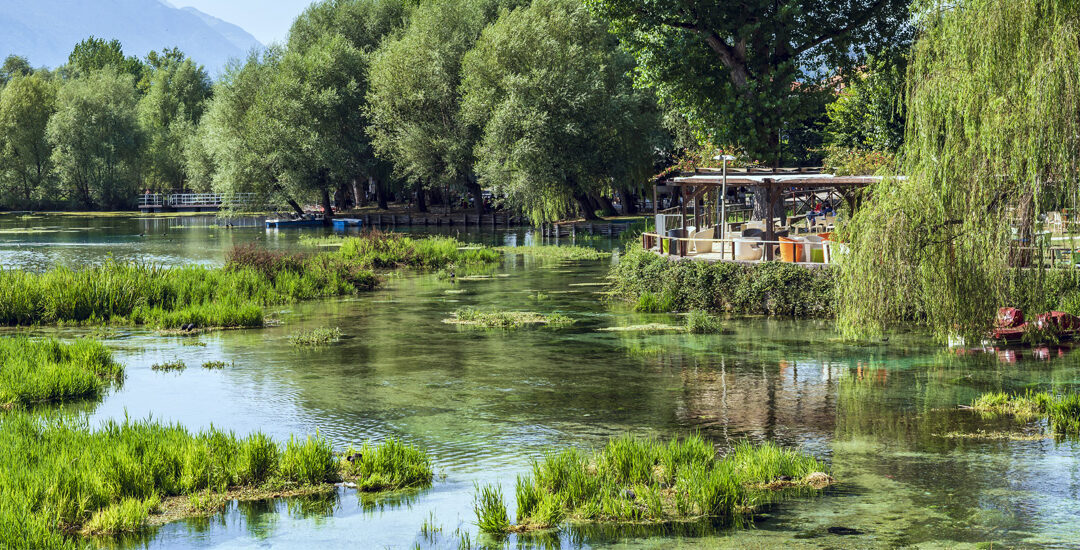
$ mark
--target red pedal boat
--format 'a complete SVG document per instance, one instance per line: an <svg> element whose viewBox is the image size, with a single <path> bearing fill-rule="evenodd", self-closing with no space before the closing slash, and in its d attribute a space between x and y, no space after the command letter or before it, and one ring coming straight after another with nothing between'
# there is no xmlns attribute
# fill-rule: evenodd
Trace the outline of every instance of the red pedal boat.
<svg viewBox="0 0 1080 550"><path fill-rule="evenodd" d="M1002 308L998 311L995 328L990 335L993 339L1003 341L1007 343L1021 343L1026 332L1034 329L1053 334L1060 340L1071 339L1080 333L1080 317L1058 311L1052 311L1038 315L1031 321L1026 321L1023 312L1017 308Z"/></svg>

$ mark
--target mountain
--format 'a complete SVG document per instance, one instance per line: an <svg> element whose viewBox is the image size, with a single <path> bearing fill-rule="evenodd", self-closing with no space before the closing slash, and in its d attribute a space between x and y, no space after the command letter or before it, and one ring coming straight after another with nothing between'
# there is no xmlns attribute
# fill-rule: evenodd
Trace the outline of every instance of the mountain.
<svg viewBox="0 0 1080 550"><path fill-rule="evenodd" d="M1 0L0 6L0 59L14 53L28 58L32 65L54 67L64 64L75 44L91 35L101 38L120 40L126 54L142 57L152 50L177 47L205 67L213 75L220 71L230 58L244 58L252 48L262 47L260 43L242 28L192 8L179 9L163 0Z"/></svg>

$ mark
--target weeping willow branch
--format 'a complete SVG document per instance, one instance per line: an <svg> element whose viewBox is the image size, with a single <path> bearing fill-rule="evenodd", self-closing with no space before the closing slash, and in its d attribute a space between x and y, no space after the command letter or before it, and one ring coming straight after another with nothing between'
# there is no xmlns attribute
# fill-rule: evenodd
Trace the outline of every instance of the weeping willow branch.
<svg viewBox="0 0 1080 550"><path fill-rule="evenodd" d="M921 34L913 50L909 76L907 134L898 169L908 177L888 179L876 185L860 210L842 232L850 247L839 282L839 327L849 337L866 337L879 333L892 322L923 323L942 339L954 335L977 337L990 327L996 308L1038 293L1044 277L1033 273L1031 250L1040 213L1061 208L1077 191L1080 144L1080 4L1074 0L926 0L915 6Z"/></svg>

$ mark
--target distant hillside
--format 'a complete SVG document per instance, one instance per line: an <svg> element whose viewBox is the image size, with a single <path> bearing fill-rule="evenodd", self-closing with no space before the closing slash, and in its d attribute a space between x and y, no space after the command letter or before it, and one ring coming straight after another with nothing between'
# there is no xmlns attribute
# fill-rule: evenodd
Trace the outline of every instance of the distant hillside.
<svg viewBox="0 0 1080 550"><path fill-rule="evenodd" d="M144 56L151 50L160 50L167 47L178 47L215 75L229 58L244 58L250 49L262 46L255 38L240 27L191 8L178 9L160 0L1 0L0 5L0 59L10 54L17 54L28 58L32 65L54 67L63 64L75 44L91 35L106 39L119 39L128 55Z"/></svg>

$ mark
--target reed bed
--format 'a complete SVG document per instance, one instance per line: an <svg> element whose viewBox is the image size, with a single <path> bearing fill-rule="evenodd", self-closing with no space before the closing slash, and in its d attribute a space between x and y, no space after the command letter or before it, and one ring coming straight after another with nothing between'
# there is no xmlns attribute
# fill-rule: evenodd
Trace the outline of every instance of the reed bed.
<svg viewBox="0 0 1080 550"><path fill-rule="evenodd" d="M42 417L19 411L0 416L0 486L0 541L19 541L26 548L73 548L81 546L76 534L101 534L142 530L158 513L174 516L167 507L182 504L181 515L216 511L231 495L240 494L253 499L289 491L295 494L330 490L334 481L356 479L361 490L382 490L387 479L395 480L395 486L415 486L431 483L430 463L424 454L410 447L404 453L396 442L388 452L384 446L365 447L378 466L368 470L354 468L355 463L335 454L328 441L320 437L294 438L282 446L260 432L244 437L211 428L194 434L181 426L148 421L107 422L94 431L82 420ZM361 483L369 477L384 480L374 484Z"/></svg>
<svg viewBox="0 0 1080 550"><path fill-rule="evenodd" d="M1080 394L1074 393L1057 394L1048 392L1034 392L1029 390L1022 394L1010 394L1002 392L993 392L982 395L973 402L971 409L985 415L1010 415L1023 422L1039 419L1046 419L1055 435L1080 436Z"/></svg>
<svg viewBox="0 0 1080 550"><path fill-rule="evenodd" d="M323 346L340 340L342 333L340 329L336 328L319 328L308 330L294 332L289 338L291 344L299 347L310 347Z"/></svg>
<svg viewBox="0 0 1080 550"><path fill-rule="evenodd" d="M38 340L19 336L0 338L0 407L7 408L35 403L54 402L98 396L112 383L122 378L123 366L113 360L111 352L98 341L89 339L77 339L66 343L50 337Z"/></svg>
<svg viewBox="0 0 1080 550"><path fill-rule="evenodd" d="M417 239L386 234L370 234L345 240L339 250L314 254L275 252L251 244L232 249L223 268L188 266L170 268L110 261L81 271L60 267L41 273L0 269L0 325L68 324L101 324L148 325L163 329L190 327L255 327L264 325L263 307L305 300L352 294L378 286L375 269L426 268L436 269L456 264L473 265L498 262L499 256L493 249L466 249L461 242L445 237Z"/></svg>
<svg viewBox="0 0 1080 550"><path fill-rule="evenodd" d="M430 459L425 453L415 447L390 437L377 446L366 442L359 450L351 447L345 452L346 462L343 466L343 472L346 477L354 479L359 489L369 491L397 490L414 487L424 487L431 484L433 477L433 471Z"/></svg>
<svg viewBox="0 0 1080 550"><path fill-rule="evenodd" d="M460 308L454 312L453 317L445 319L444 323L489 328L504 328L508 329L519 328L530 325L567 326L576 322L569 317L559 314L543 314L532 312L489 310L483 310L472 308Z"/></svg>
<svg viewBox="0 0 1080 550"><path fill-rule="evenodd" d="M531 475L519 477L516 485L517 519L513 526L500 520L507 513L491 488L478 488L475 509L480 527L490 533L551 528L566 520L623 523L657 523L698 520L706 518L737 521L751 517L760 506L774 502L788 491L809 492L819 490L832 483L824 464L812 457L781 448L774 444L740 444L728 455L718 458L713 447L698 436L665 442L626 436L611 439L605 447L593 453L572 449L551 453L533 464Z"/></svg>

